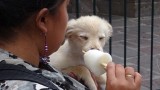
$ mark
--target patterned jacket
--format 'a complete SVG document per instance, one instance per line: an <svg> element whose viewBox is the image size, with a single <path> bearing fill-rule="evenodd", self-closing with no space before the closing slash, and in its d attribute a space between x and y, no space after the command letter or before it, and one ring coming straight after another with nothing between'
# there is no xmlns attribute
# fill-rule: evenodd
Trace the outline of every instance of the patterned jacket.
<svg viewBox="0 0 160 90"><path fill-rule="evenodd" d="M49 79L54 85L55 86L59 89L56 90L87 90L87 88L83 85L74 79L64 74L63 74L54 68L52 67L53 70L51 71L44 69L42 69L35 67L32 65L26 62L20 58L15 55L14 55L11 53L2 49L0 49L0 64L7 64L18 65L24 67L29 70L33 72L37 72L35 73L40 74ZM4 81L0 81L0 90L52 90L52 89L48 87L38 83L30 81L24 80L2 80ZM66 83L69 82L71 83ZM68 87L63 87L66 86Z"/></svg>

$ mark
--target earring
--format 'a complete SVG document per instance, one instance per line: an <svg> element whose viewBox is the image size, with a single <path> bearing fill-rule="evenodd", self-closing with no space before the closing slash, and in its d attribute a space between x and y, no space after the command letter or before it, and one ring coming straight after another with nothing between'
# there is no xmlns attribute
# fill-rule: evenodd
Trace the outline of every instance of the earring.
<svg viewBox="0 0 160 90"><path fill-rule="evenodd" d="M42 57L40 58L42 62L46 63L50 61L48 56L47 55L48 50L48 46L46 38L46 33L44 33L44 53Z"/></svg>

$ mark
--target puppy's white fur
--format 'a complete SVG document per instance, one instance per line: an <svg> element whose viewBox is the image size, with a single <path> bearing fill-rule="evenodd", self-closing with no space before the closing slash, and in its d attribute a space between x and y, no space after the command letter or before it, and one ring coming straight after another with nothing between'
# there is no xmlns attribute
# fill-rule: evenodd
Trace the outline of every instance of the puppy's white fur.
<svg viewBox="0 0 160 90"><path fill-rule="evenodd" d="M89 71L85 66L83 58L83 54L85 54L81 51L87 51L91 49L97 49L101 51L103 51L103 48L105 44L111 36L112 34L112 27L106 20L101 18L97 16L81 16L81 17L77 19L73 19L68 22L67 30L66 35L66 39L63 45L59 48L57 52L53 53L50 57L51 61L50 64L52 65L63 72L68 73L72 72L80 78L84 80L85 84L92 90L96 90L96 86L93 80ZM96 77L99 78L99 83L104 83L106 79L105 79L101 77Z"/></svg>

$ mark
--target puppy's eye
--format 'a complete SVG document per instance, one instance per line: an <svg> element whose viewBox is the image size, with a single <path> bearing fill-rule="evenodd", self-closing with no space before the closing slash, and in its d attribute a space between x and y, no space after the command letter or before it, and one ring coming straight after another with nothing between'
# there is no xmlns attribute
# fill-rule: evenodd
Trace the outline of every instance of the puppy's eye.
<svg viewBox="0 0 160 90"><path fill-rule="evenodd" d="M105 37L100 37L99 40L103 40L104 38Z"/></svg>
<svg viewBox="0 0 160 90"><path fill-rule="evenodd" d="M80 36L82 39L87 40L88 40L88 37L84 36Z"/></svg>

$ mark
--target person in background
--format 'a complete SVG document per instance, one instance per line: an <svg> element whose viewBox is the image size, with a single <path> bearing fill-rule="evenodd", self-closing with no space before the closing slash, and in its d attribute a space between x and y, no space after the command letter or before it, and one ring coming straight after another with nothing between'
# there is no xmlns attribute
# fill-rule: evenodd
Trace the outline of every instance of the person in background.
<svg viewBox="0 0 160 90"><path fill-rule="evenodd" d="M17 69L23 71L23 70L28 72L33 73L33 77L26 74L26 77L23 77L21 73L17 74L16 73L4 75L2 68L0 71L1 78L0 83L0 90L87 90L87 87L86 87L73 78L69 76L65 75L58 71L54 67L50 67L47 63L49 60L48 56L59 48L64 39L67 21L68 21L67 5L69 4L70 0L0 0L0 68L18 67L19 68L13 69L13 73ZM124 68L123 66L119 64L109 63L106 70L108 72L106 90L140 90L141 82L141 76L139 73L135 72L133 68L129 67ZM36 75L42 75L38 77L42 77L45 81L41 82L34 80L28 80L27 77L33 78ZM8 75L12 75L8 78L2 78ZM22 77L21 79L15 79L14 77L19 76L18 78ZM50 84L44 84L48 82Z"/></svg>

